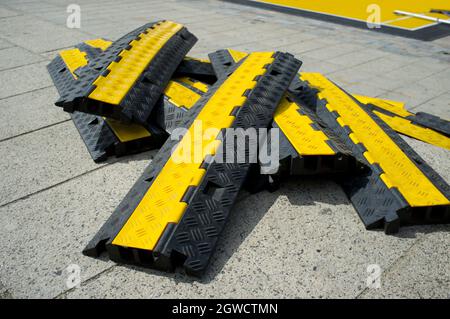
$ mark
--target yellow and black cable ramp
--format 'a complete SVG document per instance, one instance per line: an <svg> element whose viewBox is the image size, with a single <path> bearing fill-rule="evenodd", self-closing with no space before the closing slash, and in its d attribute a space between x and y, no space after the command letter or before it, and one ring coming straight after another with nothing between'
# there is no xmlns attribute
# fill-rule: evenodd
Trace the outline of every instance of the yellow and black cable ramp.
<svg viewBox="0 0 450 319"><path fill-rule="evenodd" d="M350 149L330 130L321 122L319 118L299 101L294 101L288 92L280 102L275 111L272 127L278 129L278 134L279 167L274 171L261 173L260 167L252 167L251 176L246 184L246 189L253 193L263 189L274 190L279 187L281 181L292 175L359 174L366 169L365 165L356 159L352 154ZM232 67L248 55L247 53L230 49L225 49L214 52L209 55L214 69L219 77L226 76ZM268 135L266 149L271 149L272 140Z"/></svg>
<svg viewBox="0 0 450 319"><path fill-rule="evenodd" d="M221 132L228 128L268 128L272 122L273 114L301 63L290 54L282 53L265 52L251 54L234 67L231 73L214 84L192 108L186 124L188 131L177 140L172 139L168 140L119 206L84 250L85 255L96 256L105 250L111 260L167 270L182 267L188 274L199 275L204 272L238 193L242 186L252 162L257 160L249 158L243 163L222 158L226 149L232 146L234 153L247 151L247 146L227 141L227 134L201 134L200 140L190 139L197 123L202 123L202 132L213 128ZM183 161L176 160L173 155L200 144L204 153L198 159Z"/></svg>
<svg viewBox="0 0 450 319"><path fill-rule="evenodd" d="M89 68L84 68L79 72L76 84L69 92L64 92L56 104L68 112L78 111L113 118L128 123L146 124L153 108L158 101L167 84L186 54L195 43L197 39L183 25L173 22L164 20L154 23L149 23L131 32L113 43L89 62Z"/></svg>
<svg viewBox="0 0 450 319"><path fill-rule="evenodd" d="M328 127L346 143L356 157L371 168L367 174L341 179L344 189L366 227L371 228L384 227L386 233L396 233L401 225L432 223L448 223L450 219L450 187L406 142L373 112L324 76L318 73L302 73L300 78L293 82L290 89L291 94L317 114Z"/></svg>

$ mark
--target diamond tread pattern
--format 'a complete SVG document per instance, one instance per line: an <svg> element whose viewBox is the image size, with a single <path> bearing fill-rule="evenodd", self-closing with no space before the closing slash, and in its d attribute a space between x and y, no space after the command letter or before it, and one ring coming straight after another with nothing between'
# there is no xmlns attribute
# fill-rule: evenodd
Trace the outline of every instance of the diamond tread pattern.
<svg viewBox="0 0 450 319"><path fill-rule="evenodd" d="M450 121L448 121L439 117L423 112L419 112L414 115L416 116L410 116L406 118L412 121L412 122L423 126L444 134L450 137Z"/></svg>
<svg viewBox="0 0 450 319"><path fill-rule="evenodd" d="M184 27L169 39L149 63L146 68L118 105L113 105L88 98L89 94L95 89L93 82L101 75L106 75L108 72L107 68L111 62L117 61L119 53L129 48L129 44L148 28L155 27L164 21L154 23L149 23L131 32L113 43L104 51L93 59L89 64L89 68L83 68L79 73L79 77L76 85L71 87L70 93L65 92L56 103L57 106L62 106L67 113L77 111L109 117L128 123L146 124L154 106L158 101L165 87L186 54L198 39Z"/></svg>
<svg viewBox="0 0 450 319"><path fill-rule="evenodd" d="M124 142L120 141L103 117L95 115L79 112L75 112L70 115L74 123L93 160L98 163L107 160L108 157L113 156L122 156L142 152L149 150L158 148L164 143L165 136L151 135Z"/></svg>
<svg viewBox="0 0 450 319"><path fill-rule="evenodd" d="M69 69L59 54L47 65L48 71L52 79L54 84L57 89L60 96L70 94L72 87L75 83L75 78L71 73ZM79 76L79 72L84 68L89 68L89 62L91 61L103 51L99 48L95 48L83 42L74 47L77 48L82 52L86 53L86 60L88 64L84 67L81 67L74 72L76 76ZM108 40L100 39L99 40L107 41Z"/></svg>
<svg viewBox="0 0 450 319"><path fill-rule="evenodd" d="M370 167L370 171L362 175L343 178L340 182L358 213L366 228L370 229L384 227L386 233L397 233L401 225L435 223L448 223L450 219L450 210L448 205L443 206L411 207L404 197L395 187L389 189L380 177L384 172L378 164L370 164L363 155L367 151L363 144L359 143L355 144L349 136L353 131L347 126L342 126L338 123L339 113L331 112L326 108L327 101L318 99L318 90L309 86L307 82L296 79L291 87L291 92L322 119L327 126L344 141L358 159ZM450 198L450 190L448 184L433 170L423 160L406 142L385 123L362 104L357 103L399 147L446 198Z"/></svg>
<svg viewBox="0 0 450 319"><path fill-rule="evenodd" d="M149 252L137 249L126 249L122 247L112 245L112 240L138 204L156 176L167 161L173 148L177 141L168 140L133 188L99 232L84 250L85 254L95 256L107 249L111 259L121 262L134 263L158 269L171 270L178 266L182 266L188 274L199 275L204 272L215 246L216 242L250 166L250 163L229 163L225 164L213 162L206 167L207 171L200 184L192 190L186 199L188 206L178 224L169 224L151 256ZM273 113L278 103L300 66L300 62L288 54L276 53L274 62L268 66L267 72L259 79L255 88L248 92L247 100L242 108L237 114L232 126L245 128L252 127L268 127L272 121ZM191 110L189 118L185 123L185 127L191 124L203 106L226 79L222 77L199 101ZM223 143L227 145L225 136Z"/></svg>
<svg viewBox="0 0 450 319"><path fill-rule="evenodd" d="M312 122L311 126L318 131L322 131L328 139L324 142L336 153L332 155L315 154L311 155L303 155L294 149L290 142L284 134L280 136L280 155L281 169L285 170L284 174L293 175L330 174L359 174L366 170L366 165L354 157L351 151L343 141L332 130L328 129L324 122L306 107L303 104L295 95L288 93L289 98L301 108L297 112L303 116L307 116ZM277 128L278 124L274 121L272 125ZM285 146L289 144L290 148Z"/></svg>
<svg viewBox="0 0 450 319"><path fill-rule="evenodd" d="M223 50L219 50L208 55L211 62L212 67L218 79L222 78L226 78L229 74L229 72L230 68L234 66L236 64L233 58L230 53L226 50L225 49Z"/></svg>
<svg viewBox="0 0 450 319"><path fill-rule="evenodd" d="M160 131L153 131L153 135L126 142L121 142L111 129L103 117L95 115L75 111L71 114L71 118L88 150L91 157L97 163L104 161L111 156L121 156L141 152L159 147L163 142L165 138ZM62 58L58 55L50 63L47 67L51 77L60 95L66 94L77 81L70 72ZM90 68L89 61L91 61L103 51L99 48L95 48L85 43L80 43L74 47L87 54L88 65L75 70L76 76L80 69Z"/></svg>
<svg viewBox="0 0 450 319"><path fill-rule="evenodd" d="M67 67L65 63L62 58L58 55L47 65L47 69L54 84L59 94L62 95L69 94L73 87L75 79Z"/></svg>
<svg viewBox="0 0 450 319"><path fill-rule="evenodd" d="M79 112L75 112L71 114L72 120L76 127L92 158L96 162L101 162L106 160L114 151L114 145L119 142L119 141L107 124L103 118L98 116Z"/></svg>
<svg viewBox="0 0 450 319"><path fill-rule="evenodd" d="M271 127L280 128L279 137L279 150L280 166L277 175L307 175L337 173L353 173L358 174L365 170L365 165L355 159L350 150L340 138L330 130L326 126L314 113L303 107L299 107L298 113L310 118L314 124L314 129L324 132L328 139L326 143L336 154L329 156L318 155L316 156L302 156L294 147L278 124L274 120ZM229 73L229 69L236 64L236 60L231 54L229 50L220 50L208 55L209 56L214 69L219 78L225 76ZM280 176L271 176L263 175L258 172L254 172L251 177L259 181L248 185L248 190L252 192L256 192L262 189L266 188L272 191L280 185L271 184L271 180L279 180ZM288 94L286 98L291 99L299 106L303 103L293 95ZM270 150L270 140L268 140L268 147Z"/></svg>
<svg viewBox="0 0 450 319"><path fill-rule="evenodd" d="M446 121L437 117L435 117L426 113L419 113L419 115L413 114L405 110L400 112L395 113L391 110L383 108L386 105L390 106L383 100L371 98L374 101L367 101L361 100L360 96L353 95L358 101L366 105L366 107L379 117L396 132L436 146L450 150L450 136L441 131L445 130ZM417 119L423 116L422 114L436 118L440 124L434 124L422 122L418 123ZM436 127L440 127L440 129L436 129Z"/></svg>
<svg viewBox="0 0 450 319"><path fill-rule="evenodd" d="M213 84L217 79L216 74L213 69L212 64L207 62L196 60L198 59L187 59L185 58L178 67L175 73L175 76L184 76L191 77L198 80L206 83Z"/></svg>
<svg viewBox="0 0 450 319"><path fill-rule="evenodd" d="M177 128L185 127L183 125L190 111L185 108L177 106L170 102L170 100L165 96L162 102L155 107L154 114L152 117L152 122L154 120L156 125L164 130L169 134L171 134Z"/></svg>

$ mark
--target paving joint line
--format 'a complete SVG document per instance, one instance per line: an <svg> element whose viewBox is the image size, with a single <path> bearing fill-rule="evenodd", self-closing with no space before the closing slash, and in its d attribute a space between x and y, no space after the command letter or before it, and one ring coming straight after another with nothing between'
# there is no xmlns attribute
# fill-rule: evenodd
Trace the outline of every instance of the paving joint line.
<svg viewBox="0 0 450 319"><path fill-rule="evenodd" d="M50 59L45 59L47 60L43 60L35 62L25 64L19 65L21 66L16 66L3 69L0 69L0 72L13 70L23 67L32 65L48 61ZM44 58L43 55L42 58Z"/></svg>
<svg viewBox="0 0 450 319"><path fill-rule="evenodd" d="M66 183L84 176L101 169L109 166L120 161L121 160L115 159L114 161L105 164L95 168L91 170L86 171L80 174L74 176L65 180L43 188L36 191L23 196L12 200L6 203L4 203L0 205L0 209L9 205L23 200L28 199L28 198L46 191L58 186L62 185Z"/></svg>
<svg viewBox="0 0 450 319"><path fill-rule="evenodd" d="M88 284L98 278L102 275L111 272L117 265L118 264L114 264L109 267L99 272L88 278L80 283L80 286L84 286ZM54 299L59 299L62 297L75 290L79 288L75 287L74 287L64 291L53 297L51 298Z"/></svg>
<svg viewBox="0 0 450 319"><path fill-rule="evenodd" d="M2 40L7 41L10 45L11 43L11 46L2 48L0 48L0 51L13 48L16 47L20 47L10 42L5 39L2 38Z"/></svg>
<svg viewBox="0 0 450 319"><path fill-rule="evenodd" d="M60 27L63 25L58 24L51 20L46 19L33 13L27 12L20 9L16 9L6 4L2 4L5 8L13 11L22 13L23 14L17 16L28 16L29 16L41 21L46 22L54 26L56 26ZM42 1L41 4L46 4L52 6L59 7L63 8L68 6L59 6L52 3L50 3L46 1ZM96 35L90 34L85 33L87 32L78 31L79 33L84 34L91 36L95 36ZM62 11L65 12L65 11L66 10ZM16 16L14 16L14 17L18 17Z"/></svg>
<svg viewBox="0 0 450 319"><path fill-rule="evenodd" d="M116 163L120 162L123 158L123 157L119 158L113 158L113 160L100 166L77 175L65 180L43 188L36 191L23 196L12 200L6 203L0 204L0 209L9 205L20 201L25 200L33 196L54 188L55 187L62 185L66 183L84 176L96 171L104 168ZM237 199L236 203L240 202L244 200L249 197L250 197L251 194L246 194L241 197L242 198ZM153 159L149 159L150 161Z"/></svg>
<svg viewBox="0 0 450 319"><path fill-rule="evenodd" d="M24 92L23 92L0 98L0 101L11 98L19 96L25 94L35 92L40 90L49 88L54 87L54 85L50 85L48 86L47 86L31 90Z"/></svg>
<svg viewBox="0 0 450 319"><path fill-rule="evenodd" d="M404 83L400 86L392 89L384 89L382 90L387 91L383 94L396 93L400 93L396 91L396 90L405 86L406 85L417 82L418 81L412 81ZM417 107L422 105L427 102L444 94L448 92L444 92L437 95L425 101L420 104L413 107L408 107L407 109L411 110ZM382 59L382 57L378 57L380 58L376 58L373 60L367 61L349 68L346 70L350 70L355 67L360 66L369 62L372 62L378 59ZM433 76L437 73L442 72L440 71L435 71L435 72L421 79L421 80L425 80L432 77ZM331 75L341 71L344 71L344 69L340 69L342 70L337 70L327 74ZM395 71L403 67L405 66L403 66L393 70L391 71ZM380 98L380 95L375 96ZM373 87L378 88L378 87L374 86L370 86ZM355 84L359 84L359 81L358 83Z"/></svg>
<svg viewBox="0 0 450 319"><path fill-rule="evenodd" d="M34 55L37 55L42 57L49 61L51 60L51 58L44 56L43 57L41 52L35 52L28 49L20 45L14 45ZM41 61L39 62L45 62L43 61L45 60ZM30 64L32 64L31 62Z"/></svg>
<svg viewBox="0 0 450 319"><path fill-rule="evenodd" d="M3 142L8 141L15 138L20 137L48 128L64 123L69 121L72 119L68 119L60 121L47 125L25 132L12 136L2 139L0 139L0 143Z"/></svg>
<svg viewBox="0 0 450 319"><path fill-rule="evenodd" d="M413 107L412 107L408 109L413 110L421 106L426 105L426 103L427 103L431 101L444 95L448 94L448 92L444 92L442 93L437 95L431 98L430 98L423 102Z"/></svg>
<svg viewBox="0 0 450 319"><path fill-rule="evenodd" d="M422 238L418 238L412 243L410 247L406 250L396 259L387 267L384 269L380 275L380 277L384 275L385 276L391 273L395 266L408 255L411 250L419 243L423 241L424 241L427 236L426 233ZM362 295L367 291L369 290L369 287L365 287L355 298L356 299L361 299Z"/></svg>
<svg viewBox="0 0 450 319"><path fill-rule="evenodd" d="M25 14L19 14L11 16L0 17L0 20L12 18L20 16L22 16Z"/></svg>
<svg viewBox="0 0 450 319"><path fill-rule="evenodd" d="M73 45L71 46L59 47L59 48L48 50L38 53L41 55L47 53L51 53L57 51L63 50L66 49L72 48L74 47ZM56 52L58 53L60 52Z"/></svg>

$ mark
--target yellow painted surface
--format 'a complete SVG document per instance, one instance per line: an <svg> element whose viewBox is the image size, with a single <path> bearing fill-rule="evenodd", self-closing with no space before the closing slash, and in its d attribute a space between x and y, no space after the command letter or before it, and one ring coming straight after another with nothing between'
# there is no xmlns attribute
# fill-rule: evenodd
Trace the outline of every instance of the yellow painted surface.
<svg viewBox="0 0 450 319"><path fill-rule="evenodd" d="M59 54L68 69L74 78L77 79L77 77L74 72L74 71L80 67L87 65L88 61L86 57L86 53L81 51L77 48L73 49L71 49L60 51Z"/></svg>
<svg viewBox="0 0 450 319"><path fill-rule="evenodd" d="M337 122L342 126L348 125L352 131L350 136L355 143L359 141L364 145L367 150L364 155L369 162L379 164L384 173L381 177L385 183L389 188L396 187L412 207L443 205L448 205L450 202L417 167L396 144L354 100L325 77L318 73L301 74L301 79L308 82L311 86L319 90L318 97L327 101L326 108L331 112L336 111L339 115Z"/></svg>
<svg viewBox="0 0 450 319"><path fill-rule="evenodd" d="M135 124L130 124L128 125L112 119L104 118L108 125L119 139L122 142L127 142L135 140L142 138L151 136L150 132L149 132L143 127L139 125Z"/></svg>
<svg viewBox="0 0 450 319"><path fill-rule="evenodd" d="M429 13L430 9L450 9L450 4L448 0L431 0L427 1L423 0L410 1L406 0L345 0L341 1L331 0L251 0L257 2L268 3L283 6L330 15L366 22L373 11L370 11L370 5L378 5L380 9L380 23L394 27L399 27L409 29L414 29L435 24L435 22L421 19L396 15L393 11L398 10L422 14L443 19L449 19L446 15Z"/></svg>
<svg viewBox="0 0 450 319"><path fill-rule="evenodd" d="M228 49L229 54L231 55L235 63L237 63L241 60L247 56L248 56L248 53L231 49Z"/></svg>
<svg viewBox="0 0 450 319"><path fill-rule="evenodd" d="M85 43L92 47L96 48L100 48L103 52L104 51L113 43L110 41L108 41L100 38L98 39L94 39L85 41Z"/></svg>
<svg viewBox="0 0 450 319"><path fill-rule="evenodd" d="M274 119L278 126L288 139L293 147L300 155L305 156L311 155L315 156L320 155L332 155L336 154L327 143L329 139L323 132L312 127L313 121L308 116L299 114L300 106L284 97L274 113Z"/></svg>
<svg viewBox="0 0 450 319"><path fill-rule="evenodd" d="M183 59L188 60L194 60L199 61L205 63L211 63L209 59L198 58L189 56L187 56Z"/></svg>
<svg viewBox="0 0 450 319"><path fill-rule="evenodd" d="M179 83L171 80L165 89L164 93L168 97L170 102L179 107L184 107L190 109L198 100L201 96L197 93L183 85Z"/></svg>
<svg viewBox="0 0 450 319"><path fill-rule="evenodd" d="M413 123L405 117L415 115L409 112L405 109L404 103L395 101L357 95L353 95L358 101L364 104L372 104L380 108L389 111L397 116L390 116L378 111L373 112L380 117L380 118L394 130L397 132L417 139L430 144L447 149L450 149L450 138L431 129L428 129Z"/></svg>
<svg viewBox="0 0 450 319"><path fill-rule="evenodd" d="M406 119L399 117L395 116L393 117L377 111L373 112L378 116L387 124L394 130L400 133L417 139L430 144L444 148L450 150L450 138L431 129L429 129L416 125L410 121Z"/></svg>
<svg viewBox="0 0 450 319"><path fill-rule="evenodd" d="M197 89L205 93L208 91L209 87L208 85L202 82L195 80L192 79L188 77L175 77L174 80L180 82L188 84L188 85Z"/></svg>
<svg viewBox="0 0 450 319"><path fill-rule="evenodd" d="M193 87L201 91L202 92L206 93L208 91L209 87L208 85L199 81L197 81L193 83L192 86Z"/></svg>
<svg viewBox="0 0 450 319"><path fill-rule="evenodd" d="M206 155L215 155L220 143L216 135L206 133L212 129L219 130L230 127L234 121L235 117L230 115L235 107L242 107L247 99L244 95L245 90L254 88L257 82L254 81L255 77L266 72L265 65L273 62L273 52L267 53L252 53L241 65L221 86L210 98L205 104L194 123L183 137L166 163L126 223L112 242L115 245L150 250L154 248L168 223L178 223L185 211L187 204L181 201L188 187L199 185L205 173L204 169L199 167ZM175 161L173 155L190 149L189 155L194 153L194 160L186 161ZM199 147L201 154L195 154L195 152ZM196 132L199 128L197 123L201 123L201 130Z"/></svg>
<svg viewBox="0 0 450 319"><path fill-rule="evenodd" d="M405 105L405 103L391 100L376 98L352 94L352 96L358 100L360 102L364 104L371 104L375 105L380 108L402 117L406 117L408 116L415 115L414 114L406 110Z"/></svg>
<svg viewBox="0 0 450 319"><path fill-rule="evenodd" d="M131 41L129 50L124 50L118 54L122 58L117 62L113 61L107 68L110 72L105 76L100 76L92 83L96 87L89 96L89 98L111 104L115 105L119 104L154 57L169 39L180 30L182 29L182 25L169 21L159 22L154 28L149 28L138 36L139 39Z"/></svg>
<svg viewBox="0 0 450 319"><path fill-rule="evenodd" d="M399 19L388 23L386 24L393 27L399 27L407 29L413 29L422 27L434 24L435 22L422 19L420 19L413 17L409 17L403 16L403 18L399 15L397 19ZM424 11L422 12L412 12L415 13L423 14L425 15L441 19L448 19L448 17L444 15L441 14L431 13ZM448 3L447 8L450 8L450 6ZM412 11L407 11L410 12Z"/></svg>

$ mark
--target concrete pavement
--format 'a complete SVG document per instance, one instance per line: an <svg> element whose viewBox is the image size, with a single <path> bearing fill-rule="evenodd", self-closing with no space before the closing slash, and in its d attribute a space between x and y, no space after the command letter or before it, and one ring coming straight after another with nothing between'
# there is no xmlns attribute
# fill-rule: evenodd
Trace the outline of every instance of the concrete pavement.
<svg viewBox="0 0 450 319"><path fill-rule="evenodd" d="M366 231L340 187L328 179L302 178L288 183L275 193L241 194L211 262L210 269L203 279L192 279L180 273L170 274L117 264L103 259L98 260L82 256L81 250L119 203L156 152L148 152L129 157L111 160L101 165L93 163L69 117L53 104L57 96L45 67L57 51L91 38L103 37L113 39L147 22L159 19L170 19L184 24L200 39L189 55L204 57L214 50L229 47L239 50L281 50L291 52L304 62L302 70L322 72L350 92L404 101L412 111L423 111L450 118L450 37L430 42L422 42L219 1L184 0L76 1L81 7L81 29L68 29L66 25L68 1L0 0L0 155L0 287L0 298L42 298L141 297L145 298L284 297L342 298L403 297L450 297L450 225L407 227L395 236L386 236L382 231ZM404 138L448 183L450 179L450 152L411 139ZM376 264L381 269L381 288L367 287L367 266ZM75 288L71 286L70 264L80 268L81 284Z"/></svg>

